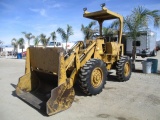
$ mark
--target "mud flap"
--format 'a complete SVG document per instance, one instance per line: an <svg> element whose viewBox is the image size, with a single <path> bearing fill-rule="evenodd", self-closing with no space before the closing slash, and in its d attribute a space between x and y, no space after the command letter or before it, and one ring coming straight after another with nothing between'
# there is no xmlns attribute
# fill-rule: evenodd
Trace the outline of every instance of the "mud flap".
<svg viewBox="0 0 160 120"><path fill-rule="evenodd" d="M67 109L70 107L73 102L75 95L75 93L73 87L72 87L68 89L67 87L67 83L64 83L62 84L51 91L51 96L49 100L48 99L46 107L47 111L46 111L48 115L52 115Z"/></svg>

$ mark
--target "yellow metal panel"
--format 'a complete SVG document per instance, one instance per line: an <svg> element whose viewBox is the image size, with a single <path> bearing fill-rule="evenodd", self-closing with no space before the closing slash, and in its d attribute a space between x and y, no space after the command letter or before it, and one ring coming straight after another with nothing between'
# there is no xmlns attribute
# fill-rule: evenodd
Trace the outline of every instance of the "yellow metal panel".
<svg viewBox="0 0 160 120"><path fill-rule="evenodd" d="M58 86L59 86L64 83L66 82L67 77L66 76L66 72L64 58L63 53L60 53L59 60L58 58L59 62L59 65L58 70L59 68L58 75Z"/></svg>
<svg viewBox="0 0 160 120"><path fill-rule="evenodd" d="M93 46L92 48L85 56L81 62L81 67L83 67L86 62L90 59L91 59L91 57L94 53L95 48Z"/></svg>
<svg viewBox="0 0 160 120"><path fill-rule="evenodd" d="M93 12L90 13L90 12L83 14L84 17L89 18L95 20L107 20L112 19L121 18L122 16L118 14L107 9L105 10L104 10Z"/></svg>
<svg viewBox="0 0 160 120"><path fill-rule="evenodd" d="M51 96L49 100L47 101L46 106L47 104L46 111L48 115L52 115L64 110L68 109L71 106L75 96L75 93L73 87L72 87L68 89L67 83L64 83L62 84L58 87L52 90L51 92Z"/></svg>
<svg viewBox="0 0 160 120"><path fill-rule="evenodd" d="M53 72L58 73L59 61L59 55L60 51L64 51L63 50L62 48L29 48L30 50L30 63L32 68L34 69L38 69L49 72Z"/></svg>
<svg viewBox="0 0 160 120"><path fill-rule="evenodd" d="M26 57L25 69L25 73L27 73L25 74L30 73L31 70L30 65L30 52L28 47Z"/></svg>
<svg viewBox="0 0 160 120"><path fill-rule="evenodd" d="M24 91L29 92L33 90L37 87L39 79L38 81L38 79L34 73L28 73L23 76L19 78L19 81L16 89L16 93L19 93L19 89L20 90Z"/></svg>
<svg viewBox="0 0 160 120"><path fill-rule="evenodd" d="M105 45L106 49L106 53L109 54L114 55L118 55L119 51L120 51L120 47L118 43L114 42L106 42L106 47Z"/></svg>
<svg viewBox="0 0 160 120"><path fill-rule="evenodd" d="M111 62L110 64L109 62L106 67L108 71L109 70L110 70L112 66Z"/></svg>

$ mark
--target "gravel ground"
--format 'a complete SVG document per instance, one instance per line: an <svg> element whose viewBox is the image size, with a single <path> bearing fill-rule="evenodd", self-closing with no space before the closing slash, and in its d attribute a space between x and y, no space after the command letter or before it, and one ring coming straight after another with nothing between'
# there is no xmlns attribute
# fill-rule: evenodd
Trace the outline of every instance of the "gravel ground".
<svg viewBox="0 0 160 120"><path fill-rule="evenodd" d="M146 59L143 59L137 56L136 68L136 72L132 72L132 75L129 81L125 82L117 82L115 76L115 71L110 71L111 73L105 86L103 92L95 96L85 96L76 90L76 94L75 99L72 105L68 110L64 111L52 116L46 116L42 114L28 105L18 98L16 96L14 91L16 86L18 82L18 78L24 74L25 60L23 59L4 58L0 58L0 86L1 90L0 95L0 119L3 120L76 120L99 120L103 119L112 120L160 120L160 62L160 52L158 52L158 55L154 58L159 60L158 71L159 73L153 74L146 74L142 73L142 66L141 61Z"/></svg>

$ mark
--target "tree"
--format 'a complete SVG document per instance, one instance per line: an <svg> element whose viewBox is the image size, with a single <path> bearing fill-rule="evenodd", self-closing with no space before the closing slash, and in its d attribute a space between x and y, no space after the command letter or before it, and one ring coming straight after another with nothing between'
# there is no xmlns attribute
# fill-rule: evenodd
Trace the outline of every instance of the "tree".
<svg viewBox="0 0 160 120"><path fill-rule="evenodd" d="M19 40L17 42L19 46L20 50L21 48L23 53L24 45L24 39L23 38L19 38Z"/></svg>
<svg viewBox="0 0 160 120"><path fill-rule="evenodd" d="M37 47L40 41L38 37L37 36L34 40L34 46Z"/></svg>
<svg viewBox="0 0 160 120"><path fill-rule="evenodd" d="M108 41L111 41L112 37L117 34L117 30L115 30L112 28L111 27L112 26L107 27L103 27L102 31L103 29L103 37L104 35L106 39L107 38Z"/></svg>
<svg viewBox="0 0 160 120"><path fill-rule="evenodd" d="M124 18L124 27L123 29L126 33L127 31L127 36L129 36L133 39L133 43L137 43L135 42L137 38L140 34L141 29L142 30L146 30L144 29L148 28L148 25L153 23L155 25L153 26L158 28L160 25L160 11L158 10L152 10L152 11L141 6L137 6L139 7L133 9L132 13ZM134 68L135 70L134 66L135 67L136 49L136 44L133 44L132 55L133 70ZM119 24L118 20L115 20L111 25L112 28L114 28L118 29L119 25Z"/></svg>
<svg viewBox="0 0 160 120"><path fill-rule="evenodd" d="M63 41L65 41L66 43L66 52L67 50L67 43L69 41L69 37L74 34L73 31L72 26L71 26L67 24L67 31L65 32L62 28L58 28L57 31L61 36Z"/></svg>
<svg viewBox="0 0 160 120"><path fill-rule="evenodd" d="M11 44L14 48L14 53L17 53L18 52L17 47L18 49L18 42L16 38L13 38L11 42Z"/></svg>
<svg viewBox="0 0 160 120"><path fill-rule="evenodd" d="M133 9L132 14L127 16L124 21L126 30L128 31L128 35L134 40L132 41L137 41L136 40L139 35L139 31L145 28L148 28L148 24L153 22L154 23L154 27L159 27L160 23L160 11L158 10L152 10L152 11L141 6L136 7L138 8L134 8L134 11ZM132 56L132 60L133 64L134 64L136 56L136 44L133 45ZM132 42L134 43L136 42Z"/></svg>
<svg viewBox="0 0 160 120"><path fill-rule="evenodd" d="M3 42L4 41L0 40L0 49L1 47L2 49ZM1 49L0 50L1 53Z"/></svg>
<svg viewBox="0 0 160 120"><path fill-rule="evenodd" d="M44 45L42 46L46 47L50 39L50 37L46 38L46 35L42 34L40 34L40 42Z"/></svg>
<svg viewBox="0 0 160 120"><path fill-rule="evenodd" d="M108 27L103 27L103 35L108 36L109 34L109 36L113 34L114 34L114 32L112 28Z"/></svg>
<svg viewBox="0 0 160 120"><path fill-rule="evenodd" d="M56 38L56 34L57 33L53 32L51 34L52 41L54 42L54 46L55 48L55 43L57 36Z"/></svg>
<svg viewBox="0 0 160 120"><path fill-rule="evenodd" d="M4 41L0 40L0 54L2 52L2 48L3 42Z"/></svg>
<svg viewBox="0 0 160 120"><path fill-rule="evenodd" d="M96 26L96 21L91 21L93 22L90 22L88 26L84 26L82 23L81 28L82 33L83 31L84 37L84 41L91 39L92 39L94 34L96 30L92 28L95 24Z"/></svg>
<svg viewBox="0 0 160 120"><path fill-rule="evenodd" d="M21 32L24 34L28 41L28 47L30 47L30 40L36 37L33 35L32 34L32 33Z"/></svg>
<svg viewBox="0 0 160 120"><path fill-rule="evenodd" d="M0 45L3 45L3 41L1 39L0 41Z"/></svg>

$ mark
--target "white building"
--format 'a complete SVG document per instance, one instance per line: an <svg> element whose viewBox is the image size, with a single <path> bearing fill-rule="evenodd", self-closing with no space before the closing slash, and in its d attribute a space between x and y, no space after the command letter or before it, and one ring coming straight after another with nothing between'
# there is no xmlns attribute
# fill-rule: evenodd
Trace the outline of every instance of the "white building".
<svg viewBox="0 0 160 120"><path fill-rule="evenodd" d="M11 55L15 54L14 53L14 47L11 45L3 45L3 47L1 47L1 51L0 52L1 54L0 55L4 56L8 55L6 56ZM18 45L17 51L18 53L22 53L22 48ZM25 52L27 49L28 48L28 44L24 44L23 52Z"/></svg>

